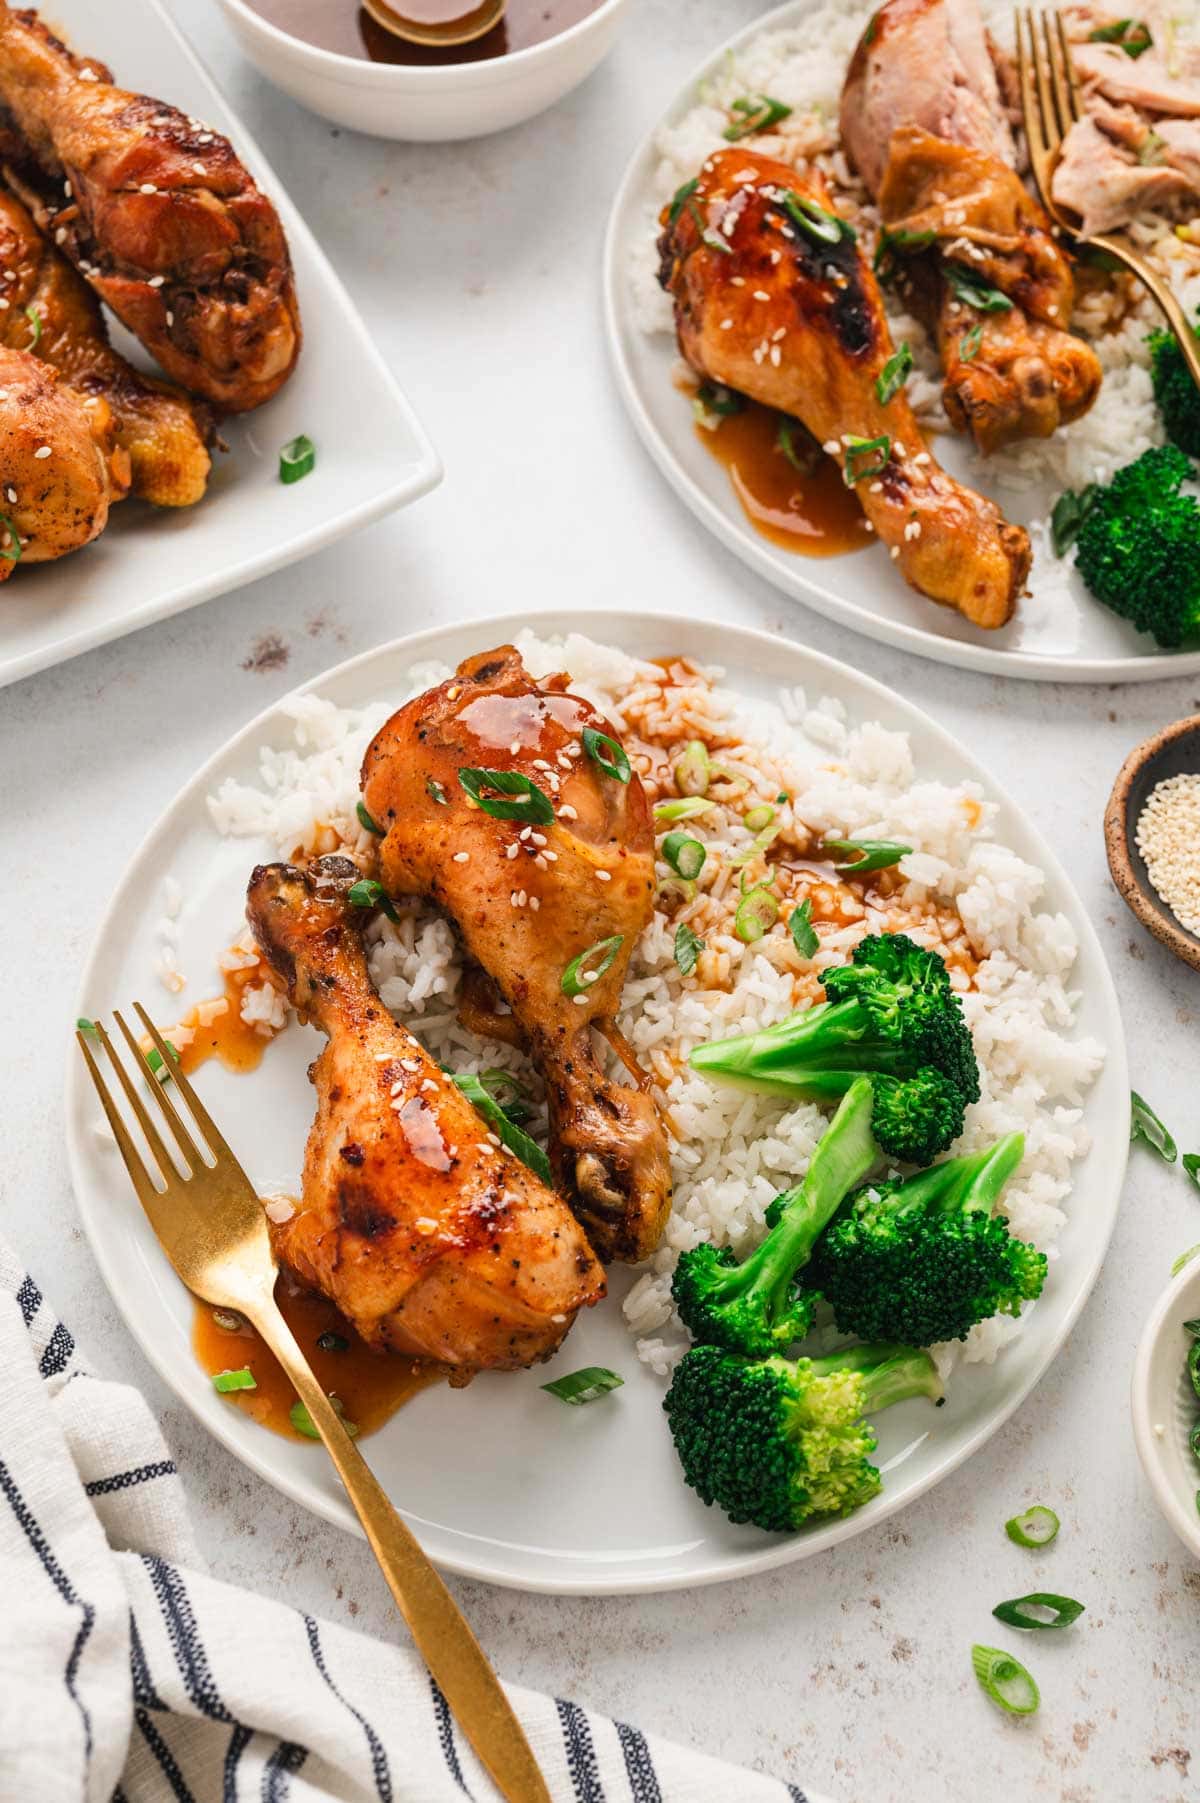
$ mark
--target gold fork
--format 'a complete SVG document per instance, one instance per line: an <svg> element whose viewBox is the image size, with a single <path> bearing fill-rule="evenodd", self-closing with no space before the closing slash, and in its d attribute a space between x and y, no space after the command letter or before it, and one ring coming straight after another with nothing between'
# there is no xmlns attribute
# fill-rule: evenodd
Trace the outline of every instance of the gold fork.
<svg viewBox="0 0 1200 1803"><path fill-rule="evenodd" d="M485 1768L508 1803L552 1803L530 1746L495 1674L443 1582L376 1480L316 1378L274 1300L276 1268L261 1201L144 1009L136 1002L135 1010L191 1114L200 1145L163 1083L151 1078L148 1084L176 1144L173 1156L101 1022L93 1025L157 1169L151 1173L99 1068L87 1034L77 1031L78 1041L139 1201L182 1283L206 1304L242 1313L277 1358L320 1434L416 1645ZM119 1012L113 1017L140 1073L147 1071L142 1050Z"/></svg>
<svg viewBox="0 0 1200 1803"><path fill-rule="evenodd" d="M1065 135L1083 115L1078 82L1061 14L1036 14L1029 8L1020 8L1016 16L1018 62L1025 130L1034 180L1046 211L1057 226L1077 241L1101 249L1138 277L1160 308L1180 346L1194 381L1200 388L1200 343L1172 288L1125 240L1107 235L1084 235L1079 224L1052 196L1052 183Z"/></svg>

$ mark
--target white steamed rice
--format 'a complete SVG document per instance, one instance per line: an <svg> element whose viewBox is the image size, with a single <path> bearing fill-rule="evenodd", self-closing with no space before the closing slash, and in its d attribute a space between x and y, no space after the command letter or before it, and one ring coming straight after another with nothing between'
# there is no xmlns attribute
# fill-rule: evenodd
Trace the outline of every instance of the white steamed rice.
<svg viewBox="0 0 1200 1803"><path fill-rule="evenodd" d="M1074 1033L1076 936L1066 917L1040 909L1045 877L992 836L995 807L972 781L951 785L926 780L915 770L906 735L847 718L841 703L788 690L772 705L711 685L664 687L661 670L573 633L563 641L519 640L526 665L535 676L567 668L574 688L598 704L622 732L677 745L699 727L716 728L728 745L721 758L748 771L758 794L791 793L795 817L823 834L897 839L915 848L899 867L904 881L889 901L915 937L971 957L953 968L979 1055L983 1097L969 1111L960 1149L973 1149L1017 1128L1026 1134L1026 1156L1004 1199L1015 1232L1053 1255L1071 1187L1071 1166L1090 1143L1081 1104L1102 1063L1103 1047ZM745 1251L762 1235L764 1213L773 1196L803 1175L827 1119L821 1110L712 1084L686 1066L687 1053L702 1039L769 1026L818 990L820 969L842 961L861 934L890 924L887 916L868 906L849 924L825 928L814 960L802 960L782 927L750 946L735 938L719 892L729 873L723 858L750 838L737 815L720 810L701 823L710 851L703 892L690 907L707 943L694 977L682 979L672 956L676 916L657 913L632 957L621 1027L660 1087L682 1139L673 1149L674 1204L662 1245L629 1291L624 1312L644 1362L665 1375L688 1342L671 1306L670 1277L679 1251L707 1238ZM264 841L285 858L345 847L368 860L374 843L355 820L360 759L371 735L395 706L452 672L428 664L412 672L411 690L365 710L341 709L314 695L283 703L291 722L291 745L261 751L256 785L227 779L208 803L217 831ZM518 1051L467 1032L455 1018L461 967L456 938L442 917L414 901L394 924L379 916L370 927L370 969L385 1003L437 1059L459 1070L513 1070L539 1095L536 1079ZM1001 1316L974 1329L962 1349L966 1360L992 1360L1021 1324ZM959 1348L941 1348L939 1360L947 1370ZM263 999L261 1019L278 1021ZM544 1133L544 1107L531 1128Z"/></svg>

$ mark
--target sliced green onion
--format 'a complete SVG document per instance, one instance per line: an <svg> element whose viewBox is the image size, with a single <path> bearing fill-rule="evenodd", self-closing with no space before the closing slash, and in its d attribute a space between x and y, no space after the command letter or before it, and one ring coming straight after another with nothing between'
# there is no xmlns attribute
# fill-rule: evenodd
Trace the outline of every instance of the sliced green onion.
<svg viewBox="0 0 1200 1803"><path fill-rule="evenodd" d="M352 907L367 908L379 908L391 921L397 921L399 917L394 905L381 884L376 880L363 878L354 883L347 893L347 901Z"/></svg>
<svg viewBox="0 0 1200 1803"><path fill-rule="evenodd" d="M1195 1337L1200 1337L1200 1318L1192 1318L1183 1322L1184 1331L1191 1333Z"/></svg>
<svg viewBox="0 0 1200 1803"><path fill-rule="evenodd" d="M964 337L959 348L959 358L961 362L966 363L973 361L981 347L983 335L983 322L979 322Z"/></svg>
<svg viewBox="0 0 1200 1803"><path fill-rule="evenodd" d="M1194 1458L1200 1463L1200 1422L1198 1422L1189 1435L1189 1446Z"/></svg>
<svg viewBox="0 0 1200 1803"><path fill-rule="evenodd" d="M793 912L789 921L789 928L793 942L799 954L806 959L811 958L819 948L820 941L812 925L811 919L812 903L807 897Z"/></svg>
<svg viewBox="0 0 1200 1803"><path fill-rule="evenodd" d="M299 1400L289 1409L289 1420L296 1431L313 1440L317 1440L321 1437L305 1405ZM344 1417L344 1407L339 1398L331 1393L329 1400L337 1413L348 1435L352 1438L356 1437L359 1431L358 1426Z"/></svg>
<svg viewBox="0 0 1200 1803"><path fill-rule="evenodd" d="M463 789L489 817L538 824L550 824L554 818L553 807L544 792L529 778L517 772L465 767L458 770L458 779ZM488 795L482 794L485 789L496 792Z"/></svg>
<svg viewBox="0 0 1200 1803"><path fill-rule="evenodd" d="M990 1699L1009 1714L1031 1715L1039 1707L1040 1695L1036 1683L1024 1666L1002 1650L976 1644L971 1649L972 1666L978 1682Z"/></svg>
<svg viewBox="0 0 1200 1803"><path fill-rule="evenodd" d="M822 452L805 428L798 422L786 416L780 416L777 424L775 445L797 474L806 477L812 475L820 464Z"/></svg>
<svg viewBox="0 0 1200 1803"><path fill-rule="evenodd" d="M344 1336L332 1330L328 1330L319 1335L316 1342L318 1348L326 1352L343 1352L349 1349L349 1340Z"/></svg>
<svg viewBox="0 0 1200 1803"><path fill-rule="evenodd" d="M674 939L674 956L677 967L683 976L689 976L695 969L700 953L704 948L705 942L699 938L686 922L681 922L677 928Z"/></svg>
<svg viewBox="0 0 1200 1803"><path fill-rule="evenodd" d="M905 341L886 362L875 384L876 398L881 405L887 405L903 387L913 367L913 357L909 344Z"/></svg>
<svg viewBox="0 0 1200 1803"><path fill-rule="evenodd" d="M946 263L943 267L945 276L955 297L961 302L977 311L988 313L1011 310L1013 304L1010 298L997 289L979 280L972 270L956 263Z"/></svg>
<svg viewBox="0 0 1200 1803"><path fill-rule="evenodd" d="M316 450L313 441L306 435L300 434L282 447L279 458L279 478L285 484L291 484L308 475L315 468Z"/></svg>
<svg viewBox="0 0 1200 1803"><path fill-rule="evenodd" d="M1188 1249L1175 1260L1171 1267L1171 1277L1175 1276L1194 1257L1200 1253L1200 1242Z"/></svg>
<svg viewBox="0 0 1200 1803"><path fill-rule="evenodd" d="M703 797L706 793L710 779L710 761L707 748L701 740L693 740L688 742L681 757L674 766L675 785L683 797Z"/></svg>
<svg viewBox="0 0 1200 1803"><path fill-rule="evenodd" d="M1092 483L1077 493L1069 490L1064 492L1055 504L1051 516L1052 542L1056 556L1063 557L1073 544L1083 524L1095 503L1100 491L1098 485Z"/></svg>
<svg viewBox="0 0 1200 1803"><path fill-rule="evenodd" d="M386 829L377 824L360 799L356 804L356 815L359 823L366 832L376 836L385 836Z"/></svg>
<svg viewBox="0 0 1200 1803"><path fill-rule="evenodd" d="M1142 166L1157 166L1163 162L1167 143L1158 132L1149 128L1137 151L1137 163Z"/></svg>
<svg viewBox="0 0 1200 1803"><path fill-rule="evenodd" d="M164 1083L170 1080L170 1071L156 1047L151 1047L145 1054L146 1065L158 1081ZM176 1063L180 1063L180 1053L171 1040L164 1040L171 1058Z"/></svg>
<svg viewBox="0 0 1200 1803"><path fill-rule="evenodd" d="M1164 1162L1170 1164L1176 1161L1178 1154L1177 1144L1164 1124L1154 1111L1137 1092L1131 1091L1131 1143L1142 1141Z"/></svg>
<svg viewBox="0 0 1200 1803"><path fill-rule="evenodd" d="M449 805L445 787L431 777L427 777L425 785L426 791L436 804L444 806Z"/></svg>
<svg viewBox="0 0 1200 1803"><path fill-rule="evenodd" d="M238 1312L222 1308L213 1308L212 1313L212 1318L219 1327L228 1332L240 1332L244 1325L243 1318Z"/></svg>
<svg viewBox="0 0 1200 1803"><path fill-rule="evenodd" d="M737 391L722 384L705 381L700 384L696 397L706 411L723 418L735 415L741 412L746 407L746 398Z"/></svg>
<svg viewBox="0 0 1200 1803"><path fill-rule="evenodd" d="M543 1390L553 1395L561 1401L574 1406L583 1406L624 1385L624 1379L605 1367L588 1366L541 1386Z"/></svg>
<svg viewBox="0 0 1200 1803"><path fill-rule="evenodd" d="M847 487L852 487L865 478L878 476L886 469L891 453L891 438L887 435L881 435L870 440L851 435L844 447L843 481Z"/></svg>
<svg viewBox="0 0 1200 1803"><path fill-rule="evenodd" d="M746 812L743 823L751 832L757 832L771 825L776 816L776 808L769 804L760 804Z"/></svg>
<svg viewBox="0 0 1200 1803"><path fill-rule="evenodd" d="M788 189L781 197L781 204L791 219L809 237L823 244L832 245L844 240L854 241L857 235L853 227L847 222L807 197Z"/></svg>
<svg viewBox="0 0 1200 1803"><path fill-rule="evenodd" d="M822 853L832 853L846 861L834 863L835 872L839 875L860 874L892 867L912 851L911 847L896 842L865 840L861 841L833 839L824 842L821 848Z"/></svg>
<svg viewBox="0 0 1200 1803"><path fill-rule="evenodd" d="M98 1031L97 1023L85 1017L78 1017L76 1023L77 1030L86 1034L96 1034Z"/></svg>
<svg viewBox="0 0 1200 1803"><path fill-rule="evenodd" d="M1200 1189L1200 1153L1184 1153L1181 1159L1181 1165L1186 1175L1196 1187Z"/></svg>
<svg viewBox="0 0 1200 1803"><path fill-rule="evenodd" d="M664 859L676 874L689 881L698 877L704 866L707 856L706 849L701 842L684 833L676 831L665 836L660 849Z"/></svg>
<svg viewBox="0 0 1200 1803"><path fill-rule="evenodd" d="M1131 18L1125 18L1111 24L1093 29L1088 36L1089 42L1110 42L1118 45L1134 61L1151 48L1154 41L1149 27L1145 22Z"/></svg>
<svg viewBox="0 0 1200 1803"><path fill-rule="evenodd" d="M0 547L0 558L13 563L20 562L23 552L21 538L15 523L10 516L0 513L0 524L4 529L4 535L8 543Z"/></svg>
<svg viewBox="0 0 1200 1803"><path fill-rule="evenodd" d="M1012 1542L1025 1548L1039 1548L1052 1542L1059 1532L1060 1522L1054 1511L1043 1505L1035 1505L1005 1522L1005 1531Z"/></svg>
<svg viewBox="0 0 1200 1803"><path fill-rule="evenodd" d="M701 240L705 245L725 255L733 255L733 248L726 238L708 225L696 201L688 199L686 209L695 225Z"/></svg>
<svg viewBox="0 0 1200 1803"><path fill-rule="evenodd" d="M1077 1600L1052 1593L1037 1592L996 1605L992 1612L995 1617L1009 1626L1025 1630L1051 1630L1070 1626L1083 1613L1085 1606ZM1051 1619L1044 1619L1033 1611L1050 1611Z"/></svg>
<svg viewBox="0 0 1200 1803"><path fill-rule="evenodd" d="M32 326L32 336L29 344L26 348L31 351L38 345L42 332L42 318L38 307L31 303L23 309Z"/></svg>
<svg viewBox="0 0 1200 1803"><path fill-rule="evenodd" d="M731 113L739 115L722 134L726 141L736 142L754 133L765 131L789 116L792 111L791 107L765 94L756 94L734 100L730 108Z"/></svg>
<svg viewBox="0 0 1200 1803"><path fill-rule="evenodd" d="M584 727L581 736L584 749L588 756L606 774L622 784L629 784L632 772L628 757L619 743L606 734L592 727Z"/></svg>
<svg viewBox="0 0 1200 1803"><path fill-rule="evenodd" d="M1200 1340L1194 1340L1187 1354L1187 1369L1194 1392L1200 1397Z"/></svg>
<svg viewBox="0 0 1200 1803"><path fill-rule="evenodd" d="M617 934L595 943L569 962L562 974L560 984L562 992L571 997L576 997L595 984L611 967L623 942L624 935ZM600 961L592 967L584 970L598 955Z"/></svg>
<svg viewBox="0 0 1200 1803"><path fill-rule="evenodd" d="M681 186L674 195L668 209L667 218L668 224L673 226L677 221L685 206L699 188L699 178L694 178Z"/></svg>
<svg viewBox="0 0 1200 1803"><path fill-rule="evenodd" d="M763 854L782 830L782 824L776 819L776 810L771 806L751 810L744 819L747 826L752 824L752 816L768 816L766 822L748 845L729 857L727 861L731 867L740 867L750 863Z"/></svg>
<svg viewBox="0 0 1200 1803"><path fill-rule="evenodd" d="M658 803L653 807L653 815L656 825L671 824L696 817L711 810L716 804L712 801L696 795Z"/></svg>
<svg viewBox="0 0 1200 1803"><path fill-rule="evenodd" d="M778 918L780 910L778 900L767 882L757 886L744 895L735 913L734 924L735 935L744 943L754 943L766 933Z"/></svg>
<svg viewBox="0 0 1200 1803"><path fill-rule="evenodd" d="M890 281L895 272L898 251L918 251L926 249L935 242L936 234L932 229L914 232L901 229L892 231L885 227L880 232L872 262L873 272L881 282L886 283Z"/></svg>
<svg viewBox="0 0 1200 1803"><path fill-rule="evenodd" d="M552 1183L551 1167L545 1150L515 1122L490 1092L483 1079L472 1073L450 1073L453 1081L480 1114L505 1147L518 1158L548 1186Z"/></svg>
<svg viewBox="0 0 1200 1803"><path fill-rule="evenodd" d="M214 1389L221 1394L227 1394L257 1389L257 1382L248 1366L234 1370L226 1370L214 1375L212 1381Z"/></svg>

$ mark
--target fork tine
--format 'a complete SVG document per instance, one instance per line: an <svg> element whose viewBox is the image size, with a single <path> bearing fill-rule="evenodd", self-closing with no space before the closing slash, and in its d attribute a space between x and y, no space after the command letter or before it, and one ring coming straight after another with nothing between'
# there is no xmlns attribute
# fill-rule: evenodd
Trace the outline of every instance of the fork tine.
<svg viewBox="0 0 1200 1803"><path fill-rule="evenodd" d="M1051 148L1046 141L1041 106L1033 72L1035 41L1031 14L1027 9L1019 8L1016 13L1016 35L1018 58L1018 71L1022 100L1022 109L1031 165L1037 187L1042 192L1042 173Z"/></svg>
<svg viewBox="0 0 1200 1803"><path fill-rule="evenodd" d="M150 1090L168 1120L193 1173L203 1165L203 1158L180 1113L167 1093L164 1081L153 1072ZM114 1009L114 1017L137 1066L145 1064L145 1054L119 1011ZM175 1065L164 1062L162 1069L169 1069L174 1073Z"/></svg>
<svg viewBox="0 0 1200 1803"><path fill-rule="evenodd" d="M140 1003L135 1000L133 1007L162 1058L170 1064L172 1078L186 1101L214 1156L227 1159L237 1166L235 1156L177 1063L173 1060L161 1035Z"/></svg>
<svg viewBox="0 0 1200 1803"><path fill-rule="evenodd" d="M1038 17L1029 11L1027 19L1032 51L1032 62L1040 104L1044 137L1048 153L1052 156L1057 149L1063 134L1063 127L1060 123L1049 74L1048 59L1038 33Z"/></svg>
<svg viewBox="0 0 1200 1803"><path fill-rule="evenodd" d="M1056 11L1054 15L1063 71L1065 75L1069 116L1072 123L1082 118L1082 107L1078 79L1062 13Z"/></svg>
<svg viewBox="0 0 1200 1803"><path fill-rule="evenodd" d="M98 1095L139 1201L146 1210L158 1200L159 1194L152 1181L128 1131L123 1118L102 1076L88 1040L82 1031L77 1031L76 1037Z"/></svg>
<svg viewBox="0 0 1200 1803"><path fill-rule="evenodd" d="M97 1031L108 1060L146 1140L163 1184L168 1184L176 1173L175 1165L127 1070L102 1023L96 1022ZM139 1065L145 1069L145 1058L135 1046L135 1056ZM114 1015L128 1040L128 1032L115 1010Z"/></svg>
<svg viewBox="0 0 1200 1803"><path fill-rule="evenodd" d="M1062 65L1059 33L1048 14L1041 13L1040 22L1045 46L1048 77L1052 90L1059 136L1065 136L1073 122L1073 115L1069 84ZM1054 19L1059 20L1056 12Z"/></svg>

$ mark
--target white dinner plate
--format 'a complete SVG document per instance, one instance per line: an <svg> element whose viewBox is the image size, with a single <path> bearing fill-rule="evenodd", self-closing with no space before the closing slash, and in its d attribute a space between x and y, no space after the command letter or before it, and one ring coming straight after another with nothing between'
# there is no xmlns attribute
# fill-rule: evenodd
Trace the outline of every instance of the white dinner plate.
<svg viewBox="0 0 1200 1803"><path fill-rule="evenodd" d="M850 716L910 732L918 780L979 780L999 803L996 837L1046 872L1045 908L1066 913L1080 940L1072 986L1082 993L1075 1030L1103 1041L1107 1061L1085 1104L1094 1144L1074 1172L1080 1204L1070 1213L1048 1288L1020 1335L993 1365L959 1366L944 1409L909 1402L880 1420L884 1493L851 1517L787 1538L733 1526L684 1487L661 1411L664 1382L639 1363L619 1307L632 1276L614 1266L611 1301L581 1316L552 1365L521 1374L485 1374L459 1392L441 1386L421 1393L365 1444L371 1464L436 1561L459 1573L532 1590L596 1593L679 1588L783 1564L843 1541L904 1507L972 1454L1018 1406L1061 1347L1097 1276L1116 1216L1127 1152L1129 1107L1124 1041L1114 989L1093 929L1054 852L965 749L913 706L842 664L765 634L658 614L516 615L432 630L353 659L307 687L343 706L402 697L408 670L429 658L449 663L514 637L526 624L543 636L575 629L644 657L679 654L726 666L728 685L766 697L793 683L843 702ZM215 959L240 929L247 873L275 848L253 840L220 838L210 823L205 799L227 777L256 781L259 747L291 744L291 725L277 703L232 740L189 782L134 856L97 935L79 995L79 1012L91 1018L138 996L167 1021L173 1008L152 977L165 876L183 885L178 968L190 973L189 996L220 991ZM122 1317L166 1382L237 1457L292 1498L335 1523L356 1526L323 1449L274 1437L216 1395L189 1347L192 1304L165 1261L132 1193L74 1045L67 1069L67 1142L79 1208L95 1255ZM321 1042L314 1030L292 1027L274 1043L255 1074L238 1077L210 1062L198 1074L199 1090L260 1191L295 1189L314 1102L304 1071ZM621 1372L625 1386L591 1407L565 1408L540 1388L550 1378L593 1363Z"/></svg>
<svg viewBox="0 0 1200 1803"><path fill-rule="evenodd" d="M817 0L793 0L765 14L707 56L637 151L616 194L603 253L606 330L621 395L649 454L688 506L725 546L784 593L872 638L941 662L1036 680L1127 682L1200 671L1200 650L1166 653L1092 599L1075 571L1048 570L1035 559L1031 588L1011 625L992 633L973 627L955 612L925 599L903 581L880 546L833 558L812 559L769 542L749 523L733 491L727 471L698 440L688 400L672 378L679 357L672 334L646 335L636 316L630 273L635 255L653 256L657 213L662 203L655 184L658 131L677 122L696 102L698 88L730 56L758 35L801 24ZM972 465L961 441L946 433L937 439L937 457L960 480L991 493L1014 522L1025 524L1049 512L1060 490L1043 486L1019 494L988 486L987 475Z"/></svg>
<svg viewBox="0 0 1200 1803"><path fill-rule="evenodd" d="M217 452L208 494L191 509L160 509L131 499L114 508L108 529L86 550L42 566L18 569L0 591L0 685L17 680L293 562L430 490L441 477L440 461L329 263L270 167L158 0L129 0L99 9L93 0L56 0L49 16L72 47L106 61L118 84L166 100L225 134L281 215L293 260L305 342L295 372L270 403L221 427L230 452ZM278 478L279 448L303 432L317 445L317 468L298 484L283 485ZM143 368L154 366L114 320L113 342Z"/></svg>

